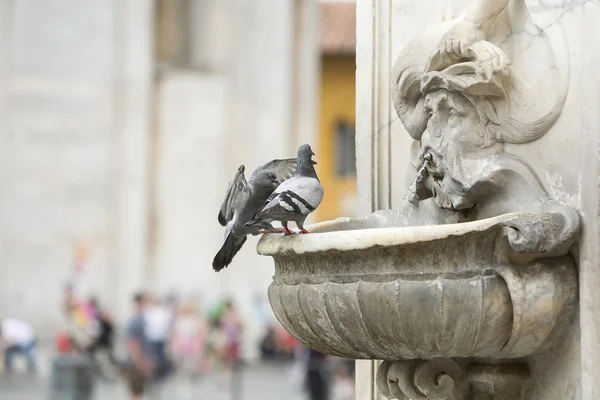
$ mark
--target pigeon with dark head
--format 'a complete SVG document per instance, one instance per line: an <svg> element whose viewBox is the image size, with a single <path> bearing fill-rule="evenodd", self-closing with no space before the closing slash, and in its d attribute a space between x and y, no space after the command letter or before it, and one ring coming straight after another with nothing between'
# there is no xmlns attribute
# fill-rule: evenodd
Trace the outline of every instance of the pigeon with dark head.
<svg viewBox="0 0 600 400"><path fill-rule="evenodd" d="M281 183L292 176L297 164L296 159L276 159L256 169L247 182L245 178L245 169L244 164L238 168L233 180L229 183L225 199L218 214L218 220L221 225L226 227L224 243L219 251L214 257L212 265L214 270L218 272L230 264L245 242L248 234L255 235L267 231L275 231L269 222L265 222L251 226L245 225L263 205L266 200Z"/></svg>
<svg viewBox="0 0 600 400"><path fill-rule="evenodd" d="M287 226L289 221L294 221L302 233L308 233L304 227L304 222L310 213L316 210L323 198L324 191L313 166L317 163L311 159L314 153L309 145L305 144L298 149L296 171L292 177L280 185L269 197L263 206L246 225L251 226L257 226L274 221L280 221L286 235L294 234Z"/></svg>

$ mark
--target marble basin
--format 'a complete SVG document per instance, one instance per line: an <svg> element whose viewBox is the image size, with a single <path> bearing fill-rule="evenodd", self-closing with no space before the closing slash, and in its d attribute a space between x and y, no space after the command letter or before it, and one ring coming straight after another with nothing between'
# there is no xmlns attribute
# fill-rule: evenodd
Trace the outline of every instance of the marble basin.
<svg viewBox="0 0 600 400"><path fill-rule="evenodd" d="M293 236L266 235L258 243L258 254L274 257L275 275L268 290L269 300L277 318L290 333L307 346L328 354L356 359L401 360L459 357L478 358L519 358L538 352L560 340L575 314L577 303L577 270L566 250L553 251L543 248L535 253L524 251L523 243L529 240L516 227L523 221L536 221L539 229L560 224L555 213L510 213L491 218L457 224L344 230L345 221L338 224L335 231ZM346 226L354 226L349 219Z"/></svg>

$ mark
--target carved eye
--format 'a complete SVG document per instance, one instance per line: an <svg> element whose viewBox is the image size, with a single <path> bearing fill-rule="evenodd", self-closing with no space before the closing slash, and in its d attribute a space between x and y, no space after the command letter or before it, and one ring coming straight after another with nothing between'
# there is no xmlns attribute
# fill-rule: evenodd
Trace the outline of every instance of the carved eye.
<svg viewBox="0 0 600 400"><path fill-rule="evenodd" d="M433 115L433 113L430 109L427 113L428 118L431 118Z"/></svg>

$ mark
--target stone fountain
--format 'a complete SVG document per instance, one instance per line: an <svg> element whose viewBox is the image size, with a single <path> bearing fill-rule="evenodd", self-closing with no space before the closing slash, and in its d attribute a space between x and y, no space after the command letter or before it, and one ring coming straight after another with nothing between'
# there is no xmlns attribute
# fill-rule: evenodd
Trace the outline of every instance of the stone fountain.
<svg viewBox="0 0 600 400"><path fill-rule="evenodd" d="M415 144L412 161L415 176L407 194L396 209L381 210L363 218L344 218L311 226L312 234L289 237L268 234L259 241L258 252L275 260L275 276L269 288L269 300L278 319L289 332L306 345L327 354L356 359L379 360L376 379L377 391L388 399L524 399L531 373L529 361L560 344L573 326L579 305L578 270L574 255L582 225L578 209L553 199L527 159L506 150L538 141L552 129L563 110L570 86L569 49L560 25L536 26L523 0L475 1L461 17L436 25L405 44L391 71L391 94L397 115Z"/></svg>

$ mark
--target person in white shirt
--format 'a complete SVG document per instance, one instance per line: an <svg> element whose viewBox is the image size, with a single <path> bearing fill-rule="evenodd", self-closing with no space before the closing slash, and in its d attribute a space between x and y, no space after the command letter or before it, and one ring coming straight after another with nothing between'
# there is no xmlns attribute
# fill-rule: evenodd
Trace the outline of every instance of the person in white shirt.
<svg viewBox="0 0 600 400"><path fill-rule="evenodd" d="M166 302L154 298L151 305L146 311L144 315L144 327L146 337L152 346L154 354L157 360L157 368L156 373L158 378L163 378L171 372L171 365L166 353L166 344L170 335L174 317L173 312Z"/></svg>
<svg viewBox="0 0 600 400"><path fill-rule="evenodd" d="M163 303L156 299L153 299L152 303L145 313L145 333L149 340L153 342L164 342L167 340L173 320L173 316L171 310Z"/></svg>
<svg viewBox="0 0 600 400"><path fill-rule="evenodd" d="M34 352L36 343L35 333L32 327L27 323L16 318L5 318L0 324L0 339L4 352L5 371L12 374L12 362L15 355L21 354L26 358L28 367L30 373L34 373L36 369L35 356Z"/></svg>

